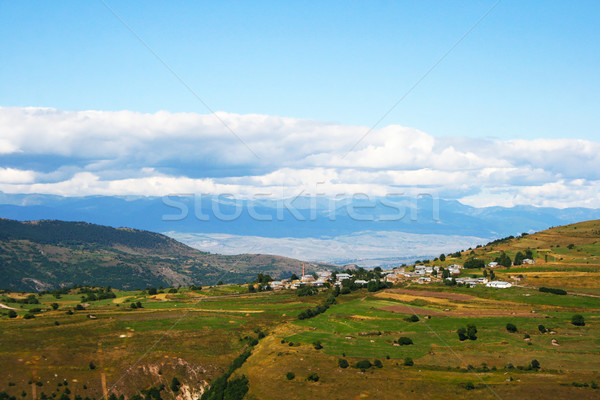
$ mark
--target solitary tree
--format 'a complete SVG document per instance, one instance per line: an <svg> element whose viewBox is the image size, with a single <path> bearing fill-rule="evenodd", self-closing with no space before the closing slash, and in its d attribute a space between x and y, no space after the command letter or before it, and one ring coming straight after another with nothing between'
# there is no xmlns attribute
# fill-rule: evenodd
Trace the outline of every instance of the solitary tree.
<svg viewBox="0 0 600 400"><path fill-rule="evenodd" d="M576 326L585 326L585 321L583 316L579 314L574 314L571 319L571 323Z"/></svg>
<svg viewBox="0 0 600 400"><path fill-rule="evenodd" d="M517 331L517 327L513 324L511 323L507 323L506 325L506 329L508 332L515 333Z"/></svg>
<svg viewBox="0 0 600 400"><path fill-rule="evenodd" d="M477 338L476 333L477 335L477 330L475 325L473 324L468 324L467 327L467 335L470 340L476 340Z"/></svg>
<svg viewBox="0 0 600 400"><path fill-rule="evenodd" d="M177 393L178 392L181 385L180 381L176 378L178 377L173 377L171 383L171 390L175 393Z"/></svg>
<svg viewBox="0 0 600 400"><path fill-rule="evenodd" d="M58 304L54 302L54 303L51 304L51 306L53 310L57 310L59 306Z"/></svg>

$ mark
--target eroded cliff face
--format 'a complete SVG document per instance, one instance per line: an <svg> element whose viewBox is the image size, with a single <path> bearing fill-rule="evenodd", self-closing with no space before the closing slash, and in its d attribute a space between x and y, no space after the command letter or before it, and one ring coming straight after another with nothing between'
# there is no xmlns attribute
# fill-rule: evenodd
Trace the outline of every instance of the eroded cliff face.
<svg viewBox="0 0 600 400"><path fill-rule="evenodd" d="M122 394L127 398L129 398L143 389L164 385L164 390L160 393L164 399L187 400L198 400L209 386L209 381L212 376L219 374L218 368L189 362L182 358L176 357L166 357L164 361L154 362L137 366L134 371L130 373L128 378L119 383L117 387L113 388L113 392L118 396ZM177 377L181 384L177 393L173 394L170 388L171 381L173 377Z"/></svg>

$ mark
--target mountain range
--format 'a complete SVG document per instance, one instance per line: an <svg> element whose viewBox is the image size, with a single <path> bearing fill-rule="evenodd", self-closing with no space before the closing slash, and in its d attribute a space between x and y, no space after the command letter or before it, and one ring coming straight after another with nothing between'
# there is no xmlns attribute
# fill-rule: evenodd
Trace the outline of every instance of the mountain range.
<svg viewBox="0 0 600 400"><path fill-rule="evenodd" d="M65 197L49 195L21 194L0 194L0 216L22 221L44 219L87 222L116 227L122 226L163 233L199 250L229 254L249 252L267 253L308 260L340 264L351 262L364 266L391 265L483 244L497 238L542 230L554 226L600 218L600 210L584 208L546 208L528 206L475 208L454 200L438 199L432 196L363 197L359 196L333 198L303 196L282 200L274 200L269 198L247 199L235 199L225 196L124 197L110 196Z"/></svg>

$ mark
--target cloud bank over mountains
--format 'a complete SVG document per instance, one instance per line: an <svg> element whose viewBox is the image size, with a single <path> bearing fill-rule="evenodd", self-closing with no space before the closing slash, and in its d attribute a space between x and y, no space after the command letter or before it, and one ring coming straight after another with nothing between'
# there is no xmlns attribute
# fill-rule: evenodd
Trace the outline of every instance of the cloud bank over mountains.
<svg viewBox="0 0 600 400"><path fill-rule="evenodd" d="M376 196L395 194L431 193L477 207L522 205L600 208L600 143L578 139L490 140L445 137L437 138L413 128L391 125L369 131L366 127L264 115L242 115L220 112L215 115L160 112L149 114L126 111L65 111L49 108L0 108L0 191L7 193L37 193L67 196L112 195L160 196L177 193L231 194L248 198L276 198L315 194L329 196L360 193ZM577 132L565 132L566 137L577 137Z"/></svg>

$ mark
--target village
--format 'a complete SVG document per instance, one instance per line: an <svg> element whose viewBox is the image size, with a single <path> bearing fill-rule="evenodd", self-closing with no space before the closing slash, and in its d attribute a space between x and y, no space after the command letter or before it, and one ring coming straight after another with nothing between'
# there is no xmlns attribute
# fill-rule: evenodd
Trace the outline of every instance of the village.
<svg viewBox="0 0 600 400"><path fill-rule="evenodd" d="M402 266L387 270L377 268L368 271L354 266L347 268L344 272L330 271L318 271L312 274L307 274L303 265L303 274L299 277L294 275L289 279L278 280L269 282L269 289L276 290L288 289L296 290L304 286L309 286L319 288L333 285L341 287L349 285L361 287L366 287L371 282L382 282L390 286L405 282L409 282L424 285L432 283L444 283L450 286L454 285L472 287L479 285L493 288L504 289L512 287L514 284L506 281L495 280L495 275L492 270L500 265L496 262L491 262L486 265L490 272L484 268L484 276L468 276L468 271L463 265L455 264L450 265L445 268L441 266L432 266L418 263L412 266ZM522 264L534 264L536 260L530 259L524 259ZM514 277L515 285L520 278Z"/></svg>

